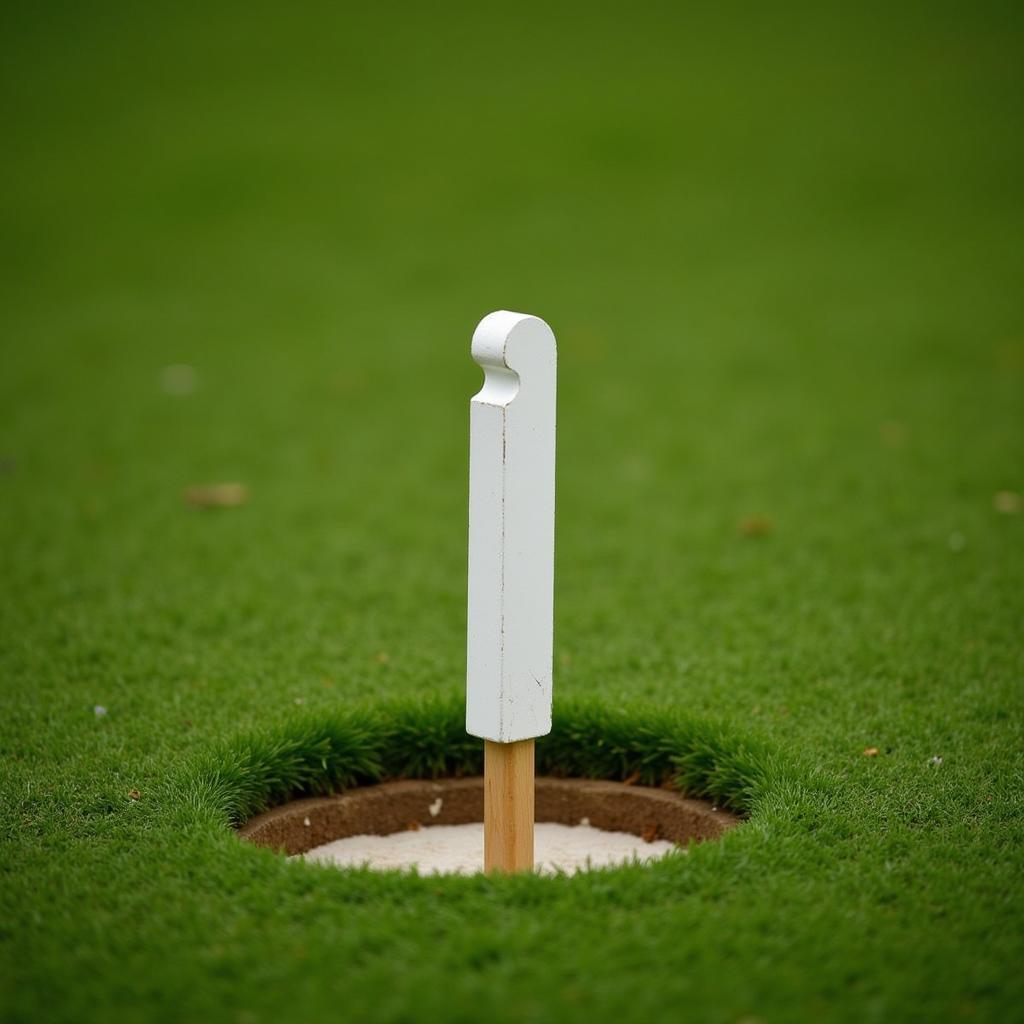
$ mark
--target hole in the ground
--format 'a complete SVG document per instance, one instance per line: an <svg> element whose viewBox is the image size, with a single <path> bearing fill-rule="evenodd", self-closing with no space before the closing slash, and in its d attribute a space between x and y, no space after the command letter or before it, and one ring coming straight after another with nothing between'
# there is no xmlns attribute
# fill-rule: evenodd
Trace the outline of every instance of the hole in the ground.
<svg viewBox="0 0 1024 1024"><path fill-rule="evenodd" d="M417 867L421 873L470 873L482 869L483 779L478 777L450 779L408 780L355 788L337 795L294 800L254 817L239 828L239 836L248 842L321 861L384 868ZM541 777L536 780L537 864L541 871L568 871L655 858L694 842L718 838L741 819L704 801L684 797L675 790L609 781Z"/></svg>

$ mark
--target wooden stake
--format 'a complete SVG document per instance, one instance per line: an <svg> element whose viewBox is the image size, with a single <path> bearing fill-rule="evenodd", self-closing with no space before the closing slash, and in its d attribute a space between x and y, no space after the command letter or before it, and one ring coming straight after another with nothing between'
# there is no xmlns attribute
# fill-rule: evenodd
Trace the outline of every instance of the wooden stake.
<svg viewBox="0 0 1024 1024"><path fill-rule="evenodd" d="M535 740L529 739L508 743L485 741L484 838L484 867L486 872L508 873L532 870L534 863L534 796Z"/></svg>

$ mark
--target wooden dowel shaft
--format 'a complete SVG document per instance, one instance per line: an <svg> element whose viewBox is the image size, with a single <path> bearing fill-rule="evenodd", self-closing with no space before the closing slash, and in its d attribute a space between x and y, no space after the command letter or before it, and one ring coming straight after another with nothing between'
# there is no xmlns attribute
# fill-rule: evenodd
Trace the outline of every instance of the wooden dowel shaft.
<svg viewBox="0 0 1024 1024"><path fill-rule="evenodd" d="M508 743L485 741L484 778L484 864L486 872L512 872L532 870L534 862L534 776L535 740L529 739Z"/></svg>

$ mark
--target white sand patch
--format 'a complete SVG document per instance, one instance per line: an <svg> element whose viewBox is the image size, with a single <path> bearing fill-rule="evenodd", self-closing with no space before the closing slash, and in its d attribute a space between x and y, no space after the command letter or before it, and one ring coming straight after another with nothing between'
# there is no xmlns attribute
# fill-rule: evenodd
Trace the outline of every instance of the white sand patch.
<svg viewBox="0 0 1024 1024"><path fill-rule="evenodd" d="M365 866L380 870L417 868L421 874L477 873L483 869L483 826L481 822L461 825L440 825L386 835L360 835L343 838L317 847L300 856L307 860L344 866ZM585 823L575 826L552 823L538 823L535 827L535 858L538 871L543 874L570 873L627 862L656 860L679 848L673 843L661 839L649 843L630 833L599 830Z"/></svg>

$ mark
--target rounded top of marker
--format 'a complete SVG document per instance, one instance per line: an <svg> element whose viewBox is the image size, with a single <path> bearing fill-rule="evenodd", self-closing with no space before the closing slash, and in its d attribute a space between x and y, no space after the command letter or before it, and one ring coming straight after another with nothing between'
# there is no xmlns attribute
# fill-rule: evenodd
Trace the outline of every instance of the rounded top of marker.
<svg viewBox="0 0 1024 1024"><path fill-rule="evenodd" d="M549 325L542 319L533 315L504 310L499 310L489 314L480 321L472 337L471 352L473 358L479 365L516 370L516 355L521 343L534 347L538 345L548 345L553 355L555 348L555 337Z"/></svg>

